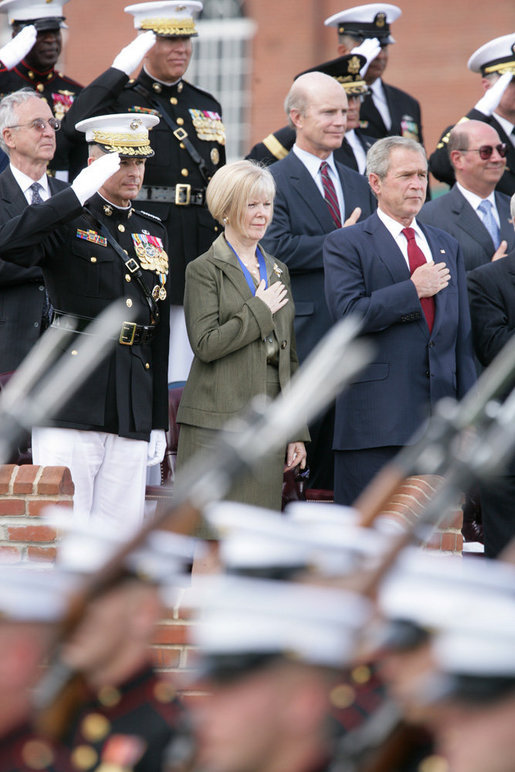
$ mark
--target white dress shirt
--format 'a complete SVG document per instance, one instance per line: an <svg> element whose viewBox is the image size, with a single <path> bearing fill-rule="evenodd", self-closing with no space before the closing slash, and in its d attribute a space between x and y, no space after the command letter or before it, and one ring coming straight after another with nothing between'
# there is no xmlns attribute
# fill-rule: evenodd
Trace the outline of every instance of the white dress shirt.
<svg viewBox="0 0 515 772"><path fill-rule="evenodd" d="M477 210L483 200L487 200L491 202L493 216L496 221L498 227L500 228L500 218L497 209L495 197L495 191L492 191L490 195L484 199L464 187L458 182L456 184L459 190L473 209L481 221L483 222L483 215Z"/></svg>
<svg viewBox="0 0 515 772"><path fill-rule="evenodd" d="M366 170L366 153L364 148L356 134L354 129L346 131L345 137L352 149L358 166L358 170L361 174L365 174Z"/></svg>
<svg viewBox="0 0 515 772"><path fill-rule="evenodd" d="M51 195L48 180L46 173L38 180L34 180L22 172L11 164L10 165L11 171L16 181L20 187L29 205L32 203L32 191L29 187L35 182L39 182L42 187L38 190L43 201L46 201Z"/></svg>
<svg viewBox="0 0 515 772"><path fill-rule="evenodd" d="M295 143L292 149L295 154L304 165L312 177L325 201L324 193L320 171L321 160L325 160L329 167L329 176L334 185L340 210L341 221L343 225L345 218L345 205L343 193L339 175L336 168L333 153L327 159L322 159L300 148Z"/></svg>
<svg viewBox="0 0 515 772"><path fill-rule="evenodd" d="M390 233L399 247L409 268L409 263L407 247L408 241L402 231L406 226L394 219L378 208L376 213ZM433 261L433 257L427 240L419 225L414 218L409 227L413 228L415 232L415 240L418 247L422 250L427 262Z"/></svg>
<svg viewBox="0 0 515 772"><path fill-rule="evenodd" d="M385 93L381 79L377 78L369 87L372 94L372 99L374 104L381 116L387 130L390 130L392 125L392 121Z"/></svg>

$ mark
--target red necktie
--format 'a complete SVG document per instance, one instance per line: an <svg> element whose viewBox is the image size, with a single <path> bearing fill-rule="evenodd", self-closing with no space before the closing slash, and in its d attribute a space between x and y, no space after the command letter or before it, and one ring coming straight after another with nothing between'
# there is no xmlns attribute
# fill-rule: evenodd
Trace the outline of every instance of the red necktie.
<svg viewBox="0 0 515 772"><path fill-rule="evenodd" d="M322 180L322 184L324 192L324 196L330 211L331 216L337 228L342 228L340 209L334 185L329 175L329 164L323 160L320 165L320 172Z"/></svg>
<svg viewBox="0 0 515 772"><path fill-rule="evenodd" d="M407 240L407 249L410 272L412 275L416 268L427 263L427 261L424 254L416 242L415 236L415 232L413 228L405 228L401 231ZM433 327L435 311L434 297L420 298L420 302L425 315L430 333Z"/></svg>

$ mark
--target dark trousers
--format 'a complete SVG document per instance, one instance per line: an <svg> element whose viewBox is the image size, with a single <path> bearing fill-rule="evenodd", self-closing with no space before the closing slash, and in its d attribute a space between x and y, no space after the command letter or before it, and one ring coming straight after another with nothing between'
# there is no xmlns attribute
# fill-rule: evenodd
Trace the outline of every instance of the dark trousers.
<svg viewBox="0 0 515 772"><path fill-rule="evenodd" d="M400 450L400 446L388 446L375 448L355 450L334 450L335 464L334 478L335 482L335 503L343 505L351 506L360 494L384 465L391 461Z"/></svg>
<svg viewBox="0 0 515 772"><path fill-rule="evenodd" d="M309 480L307 486L309 488L334 490L334 458L332 449L334 429L335 411L334 403L326 412L315 421L309 425L310 442L306 444L307 454L307 463L310 470Z"/></svg>
<svg viewBox="0 0 515 772"><path fill-rule="evenodd" d="M510 542L515 536L515 461L512 461L509 466L505 475L500 475L480 484L480 495L485 551L485 556L495 558Z"/></svg>

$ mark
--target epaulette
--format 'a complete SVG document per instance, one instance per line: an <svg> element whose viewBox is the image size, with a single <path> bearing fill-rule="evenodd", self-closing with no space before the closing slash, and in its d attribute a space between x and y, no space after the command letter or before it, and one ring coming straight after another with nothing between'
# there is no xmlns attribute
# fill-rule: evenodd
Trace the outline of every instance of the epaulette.
<svg viewBox="0 0 515 772"><path fill-rule="evenodd" d="M143 210L133 208L133 212L136 214L146 217L154 221L158 222L162 224L162 219L158 216Z"/></svg>
<svg viewBox="0 0 515 772"><path fill-rule="evenodd" d="M61 72L56 72L56 75L67 82L71 85L75 86L81 89L85 88L84 87L83 85L73 79Z"/></svg>

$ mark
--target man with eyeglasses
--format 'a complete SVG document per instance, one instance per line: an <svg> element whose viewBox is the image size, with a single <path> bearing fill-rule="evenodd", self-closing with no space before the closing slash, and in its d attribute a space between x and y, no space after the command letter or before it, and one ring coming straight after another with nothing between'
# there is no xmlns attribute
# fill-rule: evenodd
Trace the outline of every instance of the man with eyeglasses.
<svg viewBox="0 0 515 772"><path fill-rule="evenodd" d="M9 158L9 165L0 175L0 225L19 214L30 204L44 201L65 187L67 183L47 176L47 166L54 156L56 145L56 133L60 125L46 101L31 89L22 89L6 96L0 103L0 146ZM46 292L42 270L38 265L27 267L5 262L0 257L0 291L3 299L0 308L0 374L8 373L16 369L50 322L50 306Z"/></svg>
<svg viewBox="0 0 515 772"><path fill-rule="evenodd" d="M481 121L471 120L456 125L450 133L447 146L456 181L451 191L425 204L418 218L427 224L442 228L456 238L461 247L467 271L504 256L507 249L511 251L515 246L514 231L509 222L510 202L508 196L495 189L506 170L507 145L501 141L497 132L493 127Z"/></svg>
<svg viewBox="0 0 515 772"><path fill-rule="evenodd" d="M468 62L468 69L481 75L481 83L485 92L473 108L456 125L471 120L481 121L489 125L497 132L500 142L506 144L506 166L503 174L495 185L497 190L510 196L515 192L515 32L494 39L483 45L472 54ZM455 182L454 170L448 152L448 145L452 126L449 126L443 133L429 160L429 168L434 177L440 181L451 185Z"/></svg>

